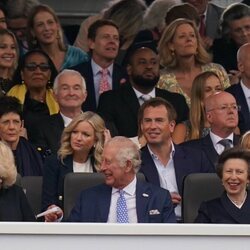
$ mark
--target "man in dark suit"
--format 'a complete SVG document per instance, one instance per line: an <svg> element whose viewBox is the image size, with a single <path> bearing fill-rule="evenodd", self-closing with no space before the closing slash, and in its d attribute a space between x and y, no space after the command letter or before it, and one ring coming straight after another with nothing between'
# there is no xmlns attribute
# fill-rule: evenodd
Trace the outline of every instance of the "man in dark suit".
<svg viewBox="0 0 250 250"><path fill-rule="evenodd" d="M56 153L59 148L61 136L63 130L71 121L75 117L82 112L82 105L86 99L87 94L86 89L85 81L83 77L77 71L71 70L66 69L59 73L54 82L53 89L54 95L59 105L60 113L52 115L46 119L42 121L34 128L34 132L30 140L33 144L42 149L45 149L45 153Z"/></svg>
<svg viewBox="0 0 250 250"><path fill-rule="evenodd" d="M171 104L162 99L157 97L158 98L153 98L143 104L139 110L138 121L141 132L146 139L147 145L141 149L142 153L142 163L140 171L144 174L147 181L170 191L173 203L177 205L175 211L176 215L180 220L181 216L181 207L180 207L182 191L182 184L185 176L191 173L198 173L213 172L213 166L211 165L202 151L198 149L192 149L177 145L174 145L171 138L171 133L174 131L176 114Z"/></svg>
<svg viewBox="0 0 250 250"><path fill-rule="evenodd" d="M88 34L88 40L91 56L91 60L85 63L80 64L73 67L72 69L79 71L85 79L88 95L84 104L82 108L85 111L96 111L99 99L100 93L108 89L118 89L120 85L125 83L127 78L126 71L117 64L114 61L117 56L119 48L119 35L118 28L115 23L109 20L98 20L89 27ZM107 78L108 84L107 89L103 90L100 89L102 74L102 70L108 70L107 74Z"/></svg>
<svg viewBox="0 0 250 250"><path fill-rule="evenodd" d="M199 30L205 44L206 48L210 48L213 44L213 40L220 37L219 27L220 23L220 18L223 11L223 8L214 4L209 2L209 0L185 0L184 2L190 3L192 5L197 9L198 13L200 16L200 25Z"/></svg>
<svg viewBox="0 0 250 250"><path fill-rule="evenodd" d="M247 44L242 45L238 51L237 58L238 64L238 68L241 74L241 79L240 83L230 86L226 91L232 94L235 98L237 103L240 107L239 114L239 122L238 126L242 135L244 133L249 130L250 130L250 63L249 65L250 59L250 43L245 43Z"/></svg>
<svg viewBox="0 0 250 250"><path fill-rule="evenodd" d="M130 139L123 137L114 137L105 144L103 152L103 159L101 169L105 177L105 184L99 185L82 192L68 219L71 222L97 222L120 223L171 223L176 222L173 206L169 192L158 187L145 182L139 182L136 177L136 172L138 171L141 160L139 151L136 145ZM47 221L53 221L62 216L62 211L45 216Z"/></svg>
<svg viewBox="0 0 250 250"><path fill-rule="evenodd" d="M159 89L155 87L159 79L159 59L157 54L155 45L150 42L135 43L130 50L127 70L129 77L129 83L122 86L117 90L104 92L100 97L98 112L104 119L104 120L112 122L115 126L119 135L130 137L135 137L138 133L137 114L140 106L145 100L154 97L161 97L168 101L173 105L177 112L177 122L183 121L188 118L188 108L184 98L182 95Z"/></svg>
<svg viewBox="0 0 250 250"><path fill-rule="evenodd" d="M208 135L200 139L193 140L183 143L183 145L189 147L202 149L205 153L210 162L214 165L214 169L217 163L219 155L226 149L230 148L237 144L239 138L234 133L237 127L238 123L238 107L235 99L230 93L224 92L218 92L208 97L205 101L205 105L206 115L207 119L210 124L211 131Z"/></svg>

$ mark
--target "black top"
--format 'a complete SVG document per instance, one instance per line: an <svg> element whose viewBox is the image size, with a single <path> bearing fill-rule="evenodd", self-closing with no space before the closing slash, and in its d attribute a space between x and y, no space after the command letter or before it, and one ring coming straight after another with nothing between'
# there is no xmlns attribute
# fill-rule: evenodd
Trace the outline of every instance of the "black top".
<svg viewBox="0 0 250 250"><path fill-rule="evenodd" d="M6 189L0 189L0 221L35 221L35 217L30 206L24 193L21 187L14 185Z"/></svg>

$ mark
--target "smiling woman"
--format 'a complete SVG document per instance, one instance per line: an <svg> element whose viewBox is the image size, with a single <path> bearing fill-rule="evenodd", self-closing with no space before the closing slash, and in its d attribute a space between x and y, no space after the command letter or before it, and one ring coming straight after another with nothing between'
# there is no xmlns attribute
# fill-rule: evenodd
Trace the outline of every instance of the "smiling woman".
<svg viewBox="0 0 250 250"><path fill-rule="evenodd" d="M2 93L5 94L12 86L12 80L13 74L17 66L18 59L19 55L18 46L15 36L11 31L4 29L0 29L0 85Z"/></svg>
<svg viewBox="0 0 250 250"><path fill-rule="evenodd" d="M59 19L56 15L53 9L46 5L38 5L33 7L28 18L27 31L27 37L29 48L40 48L47 53L52 60L58 71L63 69L72 67L80 63L84 62L88 60L88 55L80 49L72 46L65 45L64 40L62 29L60 24Z"/></svg>
<svg viewBox="0 0 250 250"><path fill-rule="evenodd" d="M250 224L250 215L249 211L250 201L249 193L247 188L249 184L250 180L250 152L246 150L239 148L232 148L223 152L218 160L217 173L221 180L225 190L221 197L208 201L202 203L199 212L198 216L195 222L200 223L220 223L227 224L225 223L236 224Z"/></svg>

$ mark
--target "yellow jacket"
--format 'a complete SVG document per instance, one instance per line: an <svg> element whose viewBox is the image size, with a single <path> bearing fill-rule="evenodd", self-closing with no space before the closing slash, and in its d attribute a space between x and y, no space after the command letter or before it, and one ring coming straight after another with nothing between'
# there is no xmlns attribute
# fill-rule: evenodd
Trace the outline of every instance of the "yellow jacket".
<svg viewBox="0 0 250 250"><path fill-rule="evenodd" d="M9 96L13 96L19 99L22 105L23 104L24 104L26 92L27 92L27 88L25 84L19 84L14 86L8 91L7 95ZM59 112L59 108L58 104L54 98L52 89L47 89L46 92L46 103L48 107L50 114L50 115L55 114Z"/></svg>

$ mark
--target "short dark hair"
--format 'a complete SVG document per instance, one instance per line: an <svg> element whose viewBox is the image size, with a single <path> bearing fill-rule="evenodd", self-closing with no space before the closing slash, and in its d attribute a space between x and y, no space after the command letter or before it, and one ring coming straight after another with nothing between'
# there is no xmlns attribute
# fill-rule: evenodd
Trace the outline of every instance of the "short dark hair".
<svg viewBox="0 0 250 250"><path fill-rule="evenodd" d="M91 39L93 41L95 40L97 32L98 29L104 26L111 26L115 27L118 31L119 33L119 29L118 27L112 20L106 19L101 19L96 21L92 24L91 24L88 30L88 39Z"/></svg>
<svg viewBox="0 0 250 250"><path fill-rule="evenodd" d="M142 104L139 110L138 115L138 126L139 128L141 123L142 123L144 112L146 108L151 107L165 106L166 109L168 113L168 120L171 121L175 121L177 117L177 114L174 108L171 103L170 103L164 99L160 97L154 97L156 98L152 98Z"/></svg>
<svg viewBox="0 0 250 250"><path fill-rule="evenodd" d="M3 96L1 97L0 98L0 118L4 115L8 114L9 113L14 113L20 116L21 121L23 118L22 104L20 102L16 97L10 96Z"/></svg>
<svg viewBox="0 0 250 250"><path fill-rule="evenodd" d="M221 27L222 35L226 37L227 38L229 38L230 28L229 26L232 21L237 20L238 20L245 17L250 16L250 8L246 4L240 3L236 3L228 6L223 12L221 16Z"/></svg>
<svg viewBox="0 0 250 250"><path fill-rule="evenodd" d="M220 179L222 179L223 171L224 166L226 161L230 159L240 159L246 162L248 166L248 177L250 180L250 151L247 150L240 147L235 147L224 151L219 157L218 162L216 168L216 172Z"/></svg>

